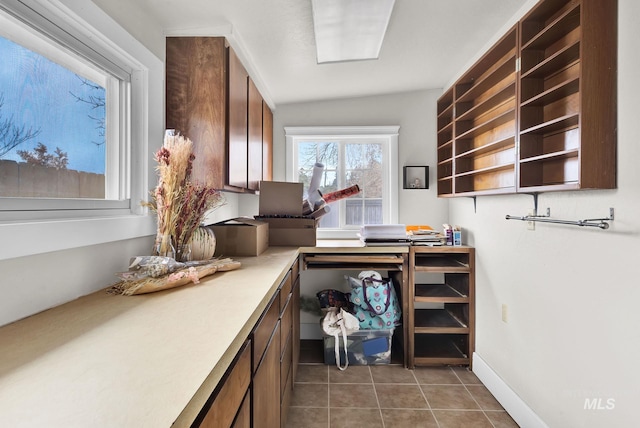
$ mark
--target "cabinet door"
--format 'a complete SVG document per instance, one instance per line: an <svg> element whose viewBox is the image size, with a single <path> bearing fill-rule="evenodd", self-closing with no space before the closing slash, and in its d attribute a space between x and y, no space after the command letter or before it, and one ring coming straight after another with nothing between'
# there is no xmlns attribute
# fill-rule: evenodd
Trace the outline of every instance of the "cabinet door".
<svg viewBox="0 0 640 428"><path fill-rule="evenodd" d="M241 407L231 428L251 428L251 405L250 392L247 392L244 399Z"/></svg>
<svg viewBox="0 0 640 428"><path fill-rule="evenodd" d="M200 424L193 424L202 428L221 428L231 427L236 415L242 412L246 399L251 377L251 350L250 341L247 341L239 353L235 362L229 370L220 388L215 393L209 408L203 418Z"/></svg>
<svg viewBox="0 0 640 428"><path fill-rule="evenodd" d="M280 323L278 321L265 351L263 358L254 375L253 380L253 426L264 428L280 428L280 422Z"/></svg>
<svg viewBox="0 0 640 428"><path fill-rule="evenodd" d="M248 74L239 59L231 48L228 48L228 80L229 90L228 127L228 185L246 189L247 185L248 152L247 149L247 126Z"/></svg>
<svg viewBox="0 0 640 428"><path fill-rule="evenodd" d="M248 82L248 189L253 190L259 190L259 183L262 178L263 158L263 149L262 145L263 131L263 101L260 93L252 80L249 77Z"/></svg>
<svg viewBox="0 0 640 428"><path fill-rule="evenodd" d="M193 141L195 158L193 165L192 176L194 180L221 190L226 182L225 134L226 130L226 51L224 38L216 37L167 37L166 42L166 128L175 130Z"/></svg>
<svg viewBox="0 0 640 428"><path fill-rule="evenodd" d="M293 287L291 300L292 308L292 368L291 383L294 384L297 373L298 365L300 358L300 278L298 273L297 262L292 274Z"/></svg>
<svg viewBox="0 0 640 428"><path fill-rule="evenodd" d="M271 340L272 333L279 319L280 313L279 296L279 292L277 292L260 320L254 329L253 336L253 367L255 371L263 358L264 353Z"/></svg>
<svg viewBox="0 0 640 428"><path fill-rule="evenodd" d="M263 100L263 106L262 151L263 160L262 175L262 180L269 181L273 180L273 113L267 104Z"/></svg>

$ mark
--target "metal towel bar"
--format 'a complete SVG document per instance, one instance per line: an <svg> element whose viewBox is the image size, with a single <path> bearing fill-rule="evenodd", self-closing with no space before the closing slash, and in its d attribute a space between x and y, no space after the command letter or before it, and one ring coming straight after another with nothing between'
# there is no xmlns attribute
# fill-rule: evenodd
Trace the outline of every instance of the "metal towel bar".
<svg viewBox="0 0 640 428"><path fill-rule="evenodd" d="M539 222L552 223L578 226L585 227L596 227L602 229L608 229L609 227L608 221L614 221L614 208L609 208L609 217L605 218L601 218L578 220L574 221L570 220L563 220L550 218L550 209L547 207L547 214L543 216L541 215L514 216L506 215L506 220L515 220Z"/></svg>

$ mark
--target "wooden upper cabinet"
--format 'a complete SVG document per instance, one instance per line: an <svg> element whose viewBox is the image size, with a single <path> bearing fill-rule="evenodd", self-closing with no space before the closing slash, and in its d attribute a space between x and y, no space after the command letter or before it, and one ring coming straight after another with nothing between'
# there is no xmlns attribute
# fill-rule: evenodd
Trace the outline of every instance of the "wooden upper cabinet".
<svg viewBox="0 0 640 428"><path fill-rule="evenodd" d="M263 111L262 118L263 116L262 139L262 158L263 162L262 173L262 179L265 181L273 181L273 113L267 104L263 100Z"/></svg>
<svg viewBox="0 0 640 428"><path fill-rule="evenodd" d="M166 126L193 140L195 157L193 179L218 189L237 192L257 191L260 180L272 180L272 116L262 97L239 58L223 37L167 37L166 45ZM268 129L263 128L263 114L268 114L265 119ZM263 149L264 136L268 136L267 147Z"/></svg>
<svg viewBox="0 0 640 428"><path fill-rule="evenodd" d="M262 145L263 135L263 100L261 95L253 81L249 77L248 84L248 185L248 189L253 190L259 190L259 183L262 179L263 175L263 149Z"/></svg>
<svg viewBox="0 0 640 428"><path fill-rule="evenodd" d="M229 66L229 78L228 133L228 162L229 166L228 175L228 185L242 188L247 188L248 181L248 152L247 148L248 130L248 99L249 77L247 72L237 56L233 50L229 48L228 52Z"/></svg>
<svg viewBox="0 0 640 428"><path fill-rule="evenodd" d="M178 37L169 37L166 41L166 128L175 130L193 141L195 157L192 176L195 180L218 189L224 188L226 180L226 157L224 146L226 134L226 51L224 38Z"/></svg>

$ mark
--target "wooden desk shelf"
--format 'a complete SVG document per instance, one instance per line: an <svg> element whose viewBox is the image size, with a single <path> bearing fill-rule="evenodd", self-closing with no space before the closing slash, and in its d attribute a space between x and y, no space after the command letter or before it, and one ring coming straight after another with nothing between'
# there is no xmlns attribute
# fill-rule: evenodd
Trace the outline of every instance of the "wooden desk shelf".
<svg viewBox="0 0 640 428"><path fill-rule="evenodd" d="M408 367L413 368L417 365L440 365L444 364L463 365L471 365L471 355L474 349L475 313L475 250L470 247L411 247L409 254L409 279L406 293L407 299L404 320L408 338L406 349ZM429 282L421 280L424 275L428 276ZM441 280L437 282L436 275Z"/></svg>

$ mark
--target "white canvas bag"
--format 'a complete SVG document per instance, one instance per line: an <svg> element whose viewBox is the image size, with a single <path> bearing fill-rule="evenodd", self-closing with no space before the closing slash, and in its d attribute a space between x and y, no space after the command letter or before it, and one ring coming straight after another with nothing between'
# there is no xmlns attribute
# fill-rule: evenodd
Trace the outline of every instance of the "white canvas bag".
<svg viewBox="0 0 640 428"><path fill-rule="evenodd" d="M335 340L335 357L337 367L341 370L345 370L348 366L347 339L347 335L352 332L359 330L359 320L353 315L341 308L331 307L322 320L322 329L326 334L334 336ZM342 335L346 361L343 367L340 362L340 353L339 349L340 335Z"/></svg>

